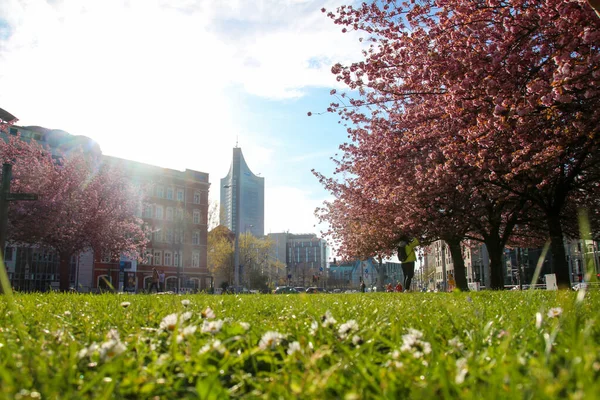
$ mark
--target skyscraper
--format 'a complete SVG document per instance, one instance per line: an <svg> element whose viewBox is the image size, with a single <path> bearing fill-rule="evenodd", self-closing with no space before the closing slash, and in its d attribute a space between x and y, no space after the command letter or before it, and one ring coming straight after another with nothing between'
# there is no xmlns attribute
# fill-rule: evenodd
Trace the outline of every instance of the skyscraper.
<svg viewBox="0 0 600 400"><path fill-rule="evenodd" d="M222 209L220 217L220 224L226 226L236 234L242 234L248 232L255 236L260 237L264 235L264 178L254 175L246 163L240 147L235 147L233 150L233 157L229 172L226 177L221 179L220 198L220 202Z"/></svg>

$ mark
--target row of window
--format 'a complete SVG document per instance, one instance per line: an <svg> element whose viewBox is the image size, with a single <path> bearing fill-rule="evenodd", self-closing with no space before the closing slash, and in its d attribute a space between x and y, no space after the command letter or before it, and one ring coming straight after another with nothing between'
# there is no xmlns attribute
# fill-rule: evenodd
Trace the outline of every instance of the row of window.
<svg viewBox="0 0 600 400"><path fill-rule="evenodd" d="M163 206L157 205L152 205L150 204L145 207L142 217L147 218L152 218L161 220L164 219L170 221L179 220L183 220L184 216L184 210L180 208L175 209L172 207L166 207L166 211ZM202 215L200 210L193 210L192 217L192 224L199 224L203 222L203 218L201 218L201 214Z"/></svg>
<svg viewBox="0 0 600 400"><path fill-rule="evenodd" d="M167 228L165 229L159 229L153 232L148 233L147 239L154 242L175 243L182 243L182 239L183 233L177 229ZM200 231L193 231L192 234L191 241L192 245L200 245Z"/></svg>
<svg viewBox="0 0 600 400"><path fill-rule="evenodd" d="M165 251L158 250L154 250L148 249L146 255L146 262L143 264L158 266L174 266L176 267L181 266L181 256L179 252ZM192 252L192 267L200 267L200 252Z"/></svg>
<svg viewBox="0 0 600 400"><path fill-rule="evenodd" d="M181 202L183 202L185 198L185 189L181 188L165 187L161 185L157 185L155 188L155 196L159 198L163 198L169 200L175 200ZM194 191L193 202L195 204L201 204L202 195L201 191Z"/></svg>

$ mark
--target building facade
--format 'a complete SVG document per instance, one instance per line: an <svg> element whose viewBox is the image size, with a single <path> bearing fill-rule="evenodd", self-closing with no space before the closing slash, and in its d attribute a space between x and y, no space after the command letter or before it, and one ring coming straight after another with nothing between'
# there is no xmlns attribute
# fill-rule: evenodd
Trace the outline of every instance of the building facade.
<svg viewBox="0 0 600 400"><path fill-rule="evenodd" d="M226 177L220 180L220 202L222 209L220 217L220 224L225 226L235 233L240 234L250 232L253 236L260 237L264 236L264 178L256 175L250 170L243 156L241 148L235 147L233 150L233 157L229 172Z"/></svg>
<svg viewBox="0 0 600 400"><path fill-rule="evenodd" d="M123 257L118 261L114 261L114 256L95 251L94 276L95 287L102 288L106 281L126 291L139 291L150 286L153 268L165 272L165 282L166 290L175 291L180 289L189 290L204 290L210 288L210 278L207 266L207 225L209 178L207 173L192 170L178 171L109 156L103 156L103 161L118 168L145 194L146 202L140 205L139 214L149 231L149 243L142 261Z"/></svg>

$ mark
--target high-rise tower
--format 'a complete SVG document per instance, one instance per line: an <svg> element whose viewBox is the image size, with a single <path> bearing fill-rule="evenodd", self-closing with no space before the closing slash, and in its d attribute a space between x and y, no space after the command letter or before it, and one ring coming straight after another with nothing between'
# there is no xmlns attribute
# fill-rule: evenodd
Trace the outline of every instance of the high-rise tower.
<svg viewBox="0 0 600 400"><path fill-rule="evenodd" d="M222 209L220 217L220 223L228 228L236 234L243 234L248 232L255 236L260 237L264 235L264 178L254 175L246 163L240 147L235 147L233 150L233 158L230 169L226 177L221 179L220 198L220 202Z"/></svg>

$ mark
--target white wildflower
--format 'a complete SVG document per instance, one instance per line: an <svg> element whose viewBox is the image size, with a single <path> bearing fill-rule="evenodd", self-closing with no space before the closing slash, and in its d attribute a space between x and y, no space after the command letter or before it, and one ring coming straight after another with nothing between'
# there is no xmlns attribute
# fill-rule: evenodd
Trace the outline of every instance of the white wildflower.
<svg viewBox="0 0 600 400"><path fill-rule="evenodd" d="M317 331L319 326L318 322L313 320L311 324L310 329L309 331L310 335L315 335Z"/></svg>
<svg viewBox="0 0 600 400"><path fill-rule="evenodd" d="M212 319L216 318L216 316L213 310L209 307L207 307L201 314L202 318L208 319Z"/></svg>
<svg viewBox="0 0 600 400"><path fill-rule="evenodd" d="M121 307L126 308L130 306L132 304L129 302L123 301L125 302L121 302L120 305Z"/></svg>
<svg viewBox="0 0 600 400"><path fill-rule="evenodd" d="M202 333L207 333L214 334L219 333L223 325L223 321L222 320L210 321L206 321L206 319L203 323L201 330Z"/></svg>
<svg viewBox="0 0 600 400"><path fill-rule="evenodd" d="M189 312L189 311L182 314L180 320L183 322L188 320L191 319L192 315L192 312Z"/></svg>
<svg viewBox="0 0 600 400"><path fill-rule="evenodd" d="M357 346L363 343L363 339L359 336L358 335L354 335L352 338L352 341L353 345Z"/></svg>
<svg viewBox="0 0 600 400"><path fill-rule="evenodd" d="M246 331L248 331L250 328L250 324L246 322L240 322L239 325Z"/></svg>
<svg viewBox="0 0 600 400"><path fill-rule="evenodd" d="M297 341L293 341L295 342L291 342L288 347L287 354L290 355L294 354L296 352L301 352L301 347L299 342Z"/></svg>
<svg viewBox="0 0 600 400"><path fill-rule="evenodd" d="M461 359L456 360L456 366L457 370L455 379L455 383L457 384L461 384L464 382L466 374L468 373L467 362L468 361L464 358L459 358Z"/></svg>
<svg viewBox="0 0 600 400"><path fill-rule="evenodd" d="M449 340L448 343L451 346L457 350L461 350L464 348L464 344L460 341L458 337L456 337L454 338Z"/></svg>
<svg viewBox="0 0 600 400"><path fill-rule="evenodd" d="M168 330L173 331L177 325L178 321L178 315L175 313L168 315L164 317L160 324L160 329L163 330Z"/></svg>
<svg viewBox="0 0 600 400"><path fill-rule="evenodd" d="M562 308L558 307L556 307L550 309L547 314L548 318L555 318L559 317L562 313L563 312Z"/></svg>
<svg viewBox="0 0 600 400"><path fill-rule="evenodd" d="M337 322L333 317L330 311L328 309L323 317L322 315L322 326L325 328L334 326Z"/></svg>
<svg viewBox="0 0 600 400"><path fill-rule="evenodd" d="M198 327L194 325L190 325L183 328L179 333L177 339L177 343L181 343L186 337L191 336L196 332L197 328Z"/></svg>
<svg viewBox="0 0 600 400"><path fill-rule="evenodd" d="M190 305L190 300L188 299L183 299L185 300L181 300L181 304L186 307Z"/></svg>
<svg viewBox="0 0 600 400"><path fill-rule="evenodd" d="M71 314L71 312L69 311L65 311L63 314L66 316L70 316Z"/></svg>
<svg viewBox="0 0 600 400"><path fill-rule="evenodd" d="M260 340L258 345L261 350L264 350L268 348L272 349L279 345L284 338L284 335L274 331L269 331L264 334Z"/></svg>
<svg viewBox="0 0 600 400"><path fill-rule="evenodd" d="M213 350L216 351L221 354L224 354L226 350L221 341L217 339L207 344L200 349L199 354L203 354Z"/></svg>
<svg viewBox="0 0 600 400"><path fill-rule="evenodd" d="M414 358L420 358L427 354L431 353L431 347L430 343L421 340L423 336L423 332L413 329L409 329L409 333L402 336L403 340L403 343L400 350L403 352L408 352L412 354Z"/></svg>
<svg viewBox="0 0 600 400"><path fill-rule="evenodd" d="M357 322L354 320L350 320L345 323L341 325L340 326L338 330L338 335L341 339L345 339L352 332L356 332L359 328Z"/></svg>
<svg viewBox="0 0 600 400"><path fill-rule="evenodd" d="M539 312L537 312L535 316L535 325L536 329L540 329L542 324L543 318L541 313Z"/></svg>

